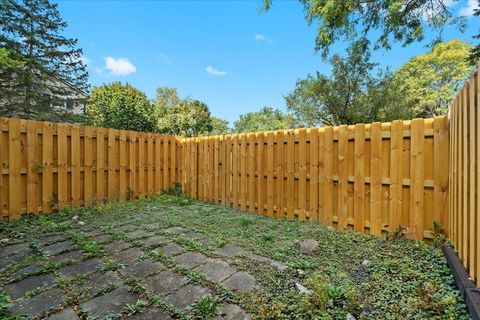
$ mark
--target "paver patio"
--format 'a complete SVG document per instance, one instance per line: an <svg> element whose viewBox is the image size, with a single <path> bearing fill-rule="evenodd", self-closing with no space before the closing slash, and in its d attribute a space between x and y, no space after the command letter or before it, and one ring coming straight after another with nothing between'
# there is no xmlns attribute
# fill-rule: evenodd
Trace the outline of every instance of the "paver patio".
<svg viewBox="0 0 480 320"><path fill-rule="evenodd" d="M144 207L137 211L110 219L106 216L90 216L87 224L77 224L77 217L58 218L56 227L48 227L40 232L29 232L14 234L0 233L2 244L0 248L0 288L12 299L9 315L21 315L34 319L214 319L242 320L251 318L252 309L266 308L260 302L275 296L277 292L297 294L294 283L303 280L299 270L287 266L288 262L263 254L237 243L226 243L207 231L209 227L203 232L185 225L178 225L171 221L179 221L174 217L188 210L196 210L197 206L193 205L189 208L161 206ZM69 224L62 233L58 228L60 224ZM265 318L273 316L267 312Z"/></svg>
<svg viewBox="0 0 480 320"><path fill-rule="evenodd" d="M221 287L232 290L230 294L251 292L258 289L256 278L247 272L238 270L233 264L233 260L239 253L244 254L248 251L238 247L227 247L210 250L211 256L182 246L182 241L193 242L208 250L208 244L213 241L208 236L176 226L159 227L153 231L143 226L132 226L113 227L110 231L76 229L74 239L82 238L78 244L61 234L52 234L30 237L19 243L9 245L8 241L0 250L1 258L11 263L3 265L1 271L6 280L5 291L13 300L12 314L24 315L31 318L70 319L118 317L136 319L170 319L191 313L195 305L202 297L211 296ZM217 319L248 319L248 314L239 306L220 302ZM103 243L102 251L93 257L79 248L81 241L91 243ZM188 277L190 271L202 275L203 281L198 282ZM40 243L34 253L31 243ZM157 298L157 306L149 301L153 297ZM22 257L20 265L18 257Z"/></svg>

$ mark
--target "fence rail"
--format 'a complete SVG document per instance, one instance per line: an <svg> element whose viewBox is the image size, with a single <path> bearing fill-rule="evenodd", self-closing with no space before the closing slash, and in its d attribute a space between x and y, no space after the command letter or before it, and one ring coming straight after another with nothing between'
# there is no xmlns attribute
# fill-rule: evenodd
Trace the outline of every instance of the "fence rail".
<svg viewBox="0 0 480 320"><path fill-rule="evenodd" d="M472 278L477 279L477 285L480 285L480 213L480 144L480 113L479 106L480 88L478 71L471 76L453 102L450 111L450 160L449 173L450 184L449 205L449 236L464 265L469 271Z"/></svg>
<svg viewBox="0 0 480 320"><path fill-rule="evenodd" d="M56 123L31 121L11 118L0 118L0 159L1 165L0 194L0 204L2 220L12 220L17 218L23 213L51 212L56 209L66 206L89 206L98 201L153 195L168 187L181 176L181 141L176 137L130 131L79 126Z"/></svg>
<svg viewBox="0 0 480 320"><path fill-rule="evenodd" d="M65 206L89 206L100 201L153 195L179 181L190 196L206 201L276 218L308 219L341 229L350 229L375 235L403 228L413 239L431 238L430 226L435 221L443 225L470 275L479 283L480 267L480 115L479 106L480 86L477 72L470 78L452 103L449 117L342 126L183 139L176 137L147 133L6 118L0 118L0 220L14 220L24 213L50 212Z"/></svg>
<svg viewBox="0 0 480 320"><path fill-rule="evenodd" d="M186 139L184 143L185 155L183 184L188 194L205 201L227 205L242 210L270 216L315 220L342 229L351 229L376 235L402 227L417 239L430 238L430 226L434 220L448 225L447 213L448 185L448 117L438 117L434 119L418 119L388 123L358 124L359 125L242 134Z"/></svg>

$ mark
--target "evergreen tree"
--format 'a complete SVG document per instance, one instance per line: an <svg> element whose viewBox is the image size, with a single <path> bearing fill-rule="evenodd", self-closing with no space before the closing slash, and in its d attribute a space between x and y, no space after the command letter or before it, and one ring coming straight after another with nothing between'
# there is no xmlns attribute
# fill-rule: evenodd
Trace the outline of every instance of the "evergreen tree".
<svg viewBox="0 0 480 320"><path fill-rule="evenodd" d="M82 50L76 47L77 39L67 38L61 34L68 24L60 17L57 6L48 0L0 0L0 47L5 48L15 57L22 62L22 67L16 68L14 72L4 72L5 68L0 68L0 89L5 93L0 105L0 113L5 116L19 116L27 118L45 118L45 114L54 113L55 111L52 106L59 105L65 96L72 96L72 90L86 91L88 88L86 67L82 60Z"/></svg>

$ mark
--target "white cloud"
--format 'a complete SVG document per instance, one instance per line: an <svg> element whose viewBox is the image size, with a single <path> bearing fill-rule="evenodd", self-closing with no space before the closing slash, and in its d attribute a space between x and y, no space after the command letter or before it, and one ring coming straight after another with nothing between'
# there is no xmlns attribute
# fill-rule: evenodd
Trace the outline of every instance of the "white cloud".
<svg viewBox="0 0 480 320"><path fill-rule="evenodd" d="M478 1L476 0L468 0L468 1L465 7L461 8L459 13L460 13L461 16L466 16L468 17L473 15L474 13L474 8L475 10L478 6Z"/></svg>
<svg viewBox="0 0 480 320"><path fill-rule="evenodd" d="M212 75L219 76L223 76L227 74L227 72L225 71L221 71L216 69L211 66L207 66L205 70L206 70L206 72Z"/></svg>
<svg viewBox="0 0 480 320"><path fill-rule="evenodd" d="M260 34L255 34L255 40L258 41L262 41L267 42L267 43L272 45L273 43L273 41L269 38L264 35Z"/></svg>
<svg viewBox="0 0 480 320"><path fill-rule="evenodd" d="M111 71L112 74L121 76L125 76L131 73L137 72L136 71L136 67L126 58L119 58L107 57L105 60L105 68Z"/></svg>
<svg viewBox="0 0 480 320"><path fill-rule="evenodd" d="M172 62L170 58L170 57L163 53L162 53L158 55L158 58L166 64L171 66Z"/></svg>

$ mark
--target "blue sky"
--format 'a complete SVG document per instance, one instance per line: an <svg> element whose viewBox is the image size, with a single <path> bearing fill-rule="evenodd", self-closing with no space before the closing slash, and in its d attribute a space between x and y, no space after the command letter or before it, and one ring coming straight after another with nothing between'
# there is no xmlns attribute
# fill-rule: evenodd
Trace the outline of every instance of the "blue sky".
<svg viewBox="0 0 480 320"><path fill-rule="evenodd" d="M228 120L231 124L243 113L257 111L265 105L286 110L283 97L294 88L296 80L316 71L330 73L330 66L314 51L315 25L309 26L304 17L303 8L298 1L274 1L271 10L267 13L258 12L263 0L233 1L59 1L60 15L68 22L67 35L78 38L88 65L90 82L93 86L116 81L128 82L146 93L150 98L154 98L156 88L160 86L176 87L181 97L189 96L207 103L213 115ZM375 52L373 60L384 66L398 67L413 56L426 52L427 41L404 48L395 45L392 50ZM462 34L450 28L444 32L444 39L460 38L471 41L471 36L478 32L479 18L469 17L467 31ZM477 0L461 0L452 7L455 12L468 14ZM333 52L345 53L345 45L341 42L333 47Z"/></svg>

